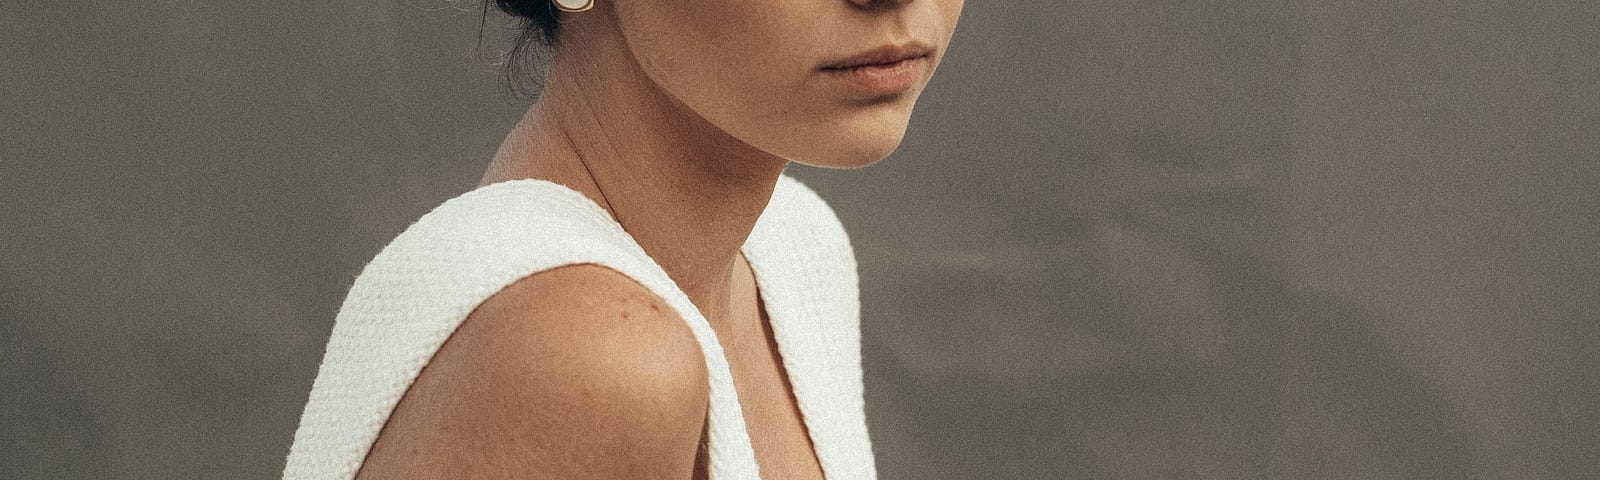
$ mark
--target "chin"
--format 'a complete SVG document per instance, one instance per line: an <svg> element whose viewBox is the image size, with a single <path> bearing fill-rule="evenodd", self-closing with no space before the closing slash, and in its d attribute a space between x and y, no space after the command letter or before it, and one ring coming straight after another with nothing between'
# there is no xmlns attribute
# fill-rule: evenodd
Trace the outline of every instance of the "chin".
<svg viewBox="0 0 1600 480"><path fill-rule="evenodd" d="M873 164L885 158L898 148L899 142L897 138L894 142L885 142L855 143L834 145L830 150L816 152L815 156L790 158L795 162L814 167L845 170L862 168Z"/></svg>
<svg viewBox="0 0 1600 480"><path fill-rule="evenodd" d="M909 119L904 116L897 116L887 119L877 118L854 122L842 122L833 125L811 138L824 140L810 142L799 147L804 150L797 154L784 156L792 161L814 167L834 169L855 169L869 166L887 157L901 146Z"/></svg>

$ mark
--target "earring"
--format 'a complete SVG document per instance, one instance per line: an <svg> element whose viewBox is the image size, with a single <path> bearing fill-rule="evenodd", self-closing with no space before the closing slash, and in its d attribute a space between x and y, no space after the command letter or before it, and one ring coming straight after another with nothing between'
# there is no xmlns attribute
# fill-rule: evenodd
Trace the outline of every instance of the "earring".
<svg viewBox="0 0 1600 480"><path fill-rule="evenodd" d="M581 12L590 9L594 4L594 0L551 0L558 10L565 12Z"/></svg>

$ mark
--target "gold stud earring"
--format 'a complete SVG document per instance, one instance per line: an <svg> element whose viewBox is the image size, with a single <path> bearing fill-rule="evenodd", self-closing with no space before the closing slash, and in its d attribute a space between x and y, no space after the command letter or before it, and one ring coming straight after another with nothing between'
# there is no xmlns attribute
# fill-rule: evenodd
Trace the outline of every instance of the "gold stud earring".
<svg viewBox="0 0 1600 480"><path fill-rule="evenodd" d="M557 9L564 12L581 12L590 9L594 4L594 0L551 0Z"/></svg>

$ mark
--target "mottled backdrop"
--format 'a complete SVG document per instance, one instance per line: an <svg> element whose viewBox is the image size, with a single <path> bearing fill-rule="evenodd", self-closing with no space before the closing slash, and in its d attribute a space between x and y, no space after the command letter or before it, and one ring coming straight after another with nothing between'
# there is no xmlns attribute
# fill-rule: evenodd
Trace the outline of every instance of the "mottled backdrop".
<svg viewBox="0 0 1600 480"><path fill-rule="evenodd" d="M1600 7L1591 1L973 1L898 153L855 172L790 168L833 203L853 237L861 264L868 416L883 479L1599 478L1600 220ZM492 63L509 36L505 21L492 14L478 46L480 14L471 1L309 2L134 1L85 4L23 0L0 12L0 478L277 478L342 295L365 262L415 218L475 184L498 142L532 99L509 94Z"/></svg>

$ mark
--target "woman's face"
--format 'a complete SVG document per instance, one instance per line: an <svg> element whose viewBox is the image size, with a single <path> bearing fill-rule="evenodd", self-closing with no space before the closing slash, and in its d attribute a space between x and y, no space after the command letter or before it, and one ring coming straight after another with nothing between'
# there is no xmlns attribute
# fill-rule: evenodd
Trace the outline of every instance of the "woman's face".
<svg viewBox="0 0 1600 480"><path fill-rule="evenodd" d="M940 61L957 22L964 0L616 0L614 6L619 28L635 60L656 85L703 118L744 143L785 159L817 167L854 168L871 164L889 155L900 143L915 102ZM929 55L894 66L843 72L822 68L883 46L921 45Z"/></svg>

